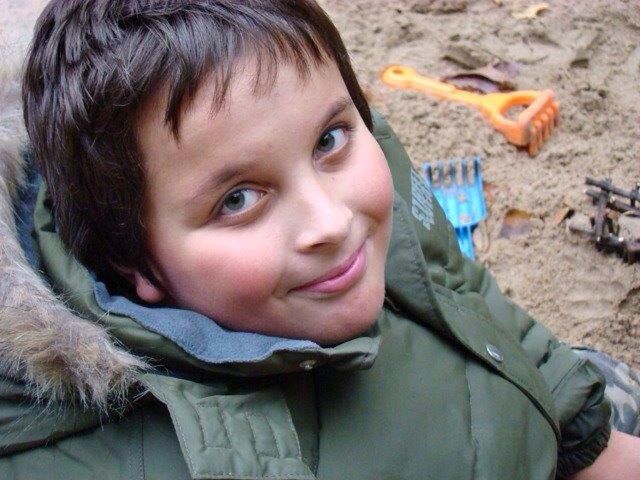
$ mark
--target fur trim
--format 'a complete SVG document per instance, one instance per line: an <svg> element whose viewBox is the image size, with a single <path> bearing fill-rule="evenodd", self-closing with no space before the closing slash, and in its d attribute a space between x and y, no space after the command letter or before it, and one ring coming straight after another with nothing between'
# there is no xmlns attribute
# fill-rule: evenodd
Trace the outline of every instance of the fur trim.
<svg viewBox="0 0 640 480"><path fill-rule="evenodd" d="M134 384L136 372L145 368L144 362L117 346L103 328L74 314L55 296L39 274L30 268L17 239L12 203L24 175L21 151L26 144L26 134L21 110L20 87L20 60L23 56L11 47L10 52L0 50L1 59L0 68L0 374L24 383L29 394L38 401L50 404L54 402L70 402L105 413L115 407L120 406L127 392Z"/></svg>

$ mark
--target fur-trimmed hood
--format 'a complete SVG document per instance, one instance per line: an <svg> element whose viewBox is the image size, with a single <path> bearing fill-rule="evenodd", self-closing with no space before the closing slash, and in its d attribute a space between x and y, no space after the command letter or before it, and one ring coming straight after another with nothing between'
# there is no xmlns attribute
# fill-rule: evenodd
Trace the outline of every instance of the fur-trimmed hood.
<svg viewBox="0 0 640 480"><path fill-rule="evenodd" d="M116 345L105 329L74 314L51 291L48 285L30 266L17 238L15 209L20 193L26 192L23 153L27 147L27 138L22 117L20 91L21 67L24 49L17 45L3 49L0 64L0 373L24 384L29 395L43 403L66 402L78 404L84 407L105 411L114 399L122 398L134 383L136 372L143 368L145 363Z"/></svg>

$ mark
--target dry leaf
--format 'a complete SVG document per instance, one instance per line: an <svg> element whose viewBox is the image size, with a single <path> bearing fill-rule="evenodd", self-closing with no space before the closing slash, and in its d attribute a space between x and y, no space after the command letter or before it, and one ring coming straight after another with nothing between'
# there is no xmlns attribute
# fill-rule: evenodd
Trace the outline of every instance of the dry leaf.
<svg viewBox="0 0 640 480"><path fill-rule="evenodd" d="M554 227L560 225L565 219L573 214L574 210L570 207L564 206L557 210L552 216L551 222Z"/></svg>
<svg viewBox="0 0 640 480"><path fill-rule="evenodd" d="M444 77L443 77L442 81L453 85L457 88L463 90L480 93L492 93L499 92L500 90L499 86L491 80L483 76L475 74L458 74Z"/></svg>
<svg viewBox="0 0 640 480"><path fill-rule="evenodd" d="M506 212L499 234L499 237L504 238L510 238L516 236L523 235L529 232L532 226L531 221L531 214L523 210L512 208Z"/></svg>
<svg viewBox="0 0 640 480"><path fill-rule="evenodd" d="M497 185L493 183L488 181L483 181L483 192L485 196L486 201L490 204L494 203L496 199L498 193L498 189Z"/></svg>
<svg viewBox="0 0 640 480"><path fill-rule="evenodd" d="M476 69L442 77L441 80L447 83L452 84L460 89L482 93L492 93L500 91L512 91L517 88L513 80L519 73L521 66L516 62L500 61L495 63Z"/></svg>
<svg viewBox="0 0 640 480"><path fill-rule="evenodd" d="M533 19L537 17L540 13L549 8L549 4L545 2L531 5L524 10L520 12L512 12L512 16L517 19Z"/></svg>

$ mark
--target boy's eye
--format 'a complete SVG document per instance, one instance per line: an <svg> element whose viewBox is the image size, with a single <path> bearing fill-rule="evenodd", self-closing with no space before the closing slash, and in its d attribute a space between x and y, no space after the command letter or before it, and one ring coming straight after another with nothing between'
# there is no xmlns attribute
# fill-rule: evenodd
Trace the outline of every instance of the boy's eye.
<svg viewBox="0 0 640 480"><path fill-rule="evenodd" d="M220 216L233 215L241 213L250 208L258 202L263 195L263 193L257 190L249 188L242 188L232 192L225 197L222 203L220 211Z"/></svg>
<svg viewBox="0 0 640 480"><path fill-rule="evenodd" d="M323 134L317 144L316 150L322 154L327 154L342 147L348 140L346 129L343 127L335 127Z"/></svg>

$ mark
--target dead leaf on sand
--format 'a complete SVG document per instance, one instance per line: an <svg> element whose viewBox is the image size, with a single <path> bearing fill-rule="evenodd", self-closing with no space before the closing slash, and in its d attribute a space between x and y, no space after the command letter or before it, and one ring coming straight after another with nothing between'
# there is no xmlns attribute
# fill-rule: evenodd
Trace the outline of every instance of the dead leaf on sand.
<svg viewBox="0 0 640 480"><path fill-rule="evenodd" d="M560 225L566 218L571 216L574 212L573 208L567 206L563 206L554 213L551 218L551 222L554 227Z"/></svg>
<svg viewBox="0 0 640 480"><path fill-rule="evenodd" d="M483 181L483 191L486 201L490 204L494 203L498 194L498 189L497 185L493 183L488 181Z"/></svg>
<svg viewBox="0 0 640 480"><path fill-rule="evenodd" d="M528 19L533 19L537 17L541 13L549 8L549 4L545 2L531 5L522 11L516 12L512 12L512 16L517 19L521 20Z"/></svg>
<svg viewBox="0 0 640 480"><path fill-rule="evenodd" d="M516 208L511 208L506 213L498 236L501 238L509 238L526 234L531 230L532 226L530 213Z"/></svg>
<svg viewBox="0 0 640 480"><path fill-rule="evenodd" d="M514 79L520 71L521 66L518 62L501 61L476 69L445 76L441 78L442 81L452 84L460 89L482 93L492 93L502 91L512 91L516 89L516 85Z"/></svg>

